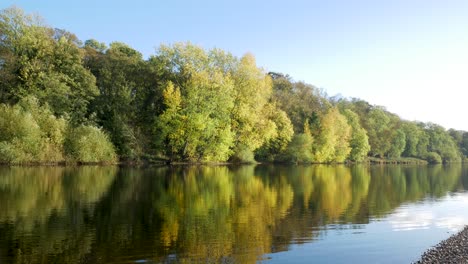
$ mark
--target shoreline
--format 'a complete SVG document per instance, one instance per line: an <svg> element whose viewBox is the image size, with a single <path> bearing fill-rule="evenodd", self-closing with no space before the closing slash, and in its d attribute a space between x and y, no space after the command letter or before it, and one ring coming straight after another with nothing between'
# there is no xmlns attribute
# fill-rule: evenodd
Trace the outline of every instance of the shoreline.
<svg viewBox="0 0 468 264"><path fill-rule="evenodd" d="M338 164L351 165L359 164L366 165L434 165L424 160L412 158L385 159L369 157L365 160L359 162L347 161L339 163L335 162L329 163L307 162L293 162L265 161L243 162L232 162L228 161L224 162L208 162L186 161L173 161L160 159L158 160L149 160L145 159L139 160L123 160L115 162L82 162L60 161L51 161L41 162L37 161L16 163L2 162L0 160L0 166L90 166L88 165L95 166L109 165L120 166L166 166L207 165L211 166L230 165L262 164L273 165L334 165ZM439 163L443 165L447 163Z"/></svg>
<svg viewBox="0 0 468 264"><path fill-rule="evenodd" d="M413 263L417 264L434 263L468 263L468 226L465 226L461 231L444 240L435 246L429 249L421 255L420 259Z"/></svg>

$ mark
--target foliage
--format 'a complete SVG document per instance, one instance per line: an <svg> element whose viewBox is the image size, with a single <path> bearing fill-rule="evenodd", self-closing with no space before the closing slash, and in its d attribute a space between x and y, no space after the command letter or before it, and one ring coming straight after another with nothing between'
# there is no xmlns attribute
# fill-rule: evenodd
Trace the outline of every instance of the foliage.
<svg viewBox="0 0 468 264"><path fill-rule="evenodd" d="M278 105L271 101L272 97L272 79L262 69L257 67L254 56L250 54L245 54L231 69L230 73L233 77L234 83L234 106L232 114L232 127L235 133L235 142L233 158L239 160L239 153L242 148L247 147L253 152L262 147L257 153L257 157L264 160L274 160L277 153L284 151L292 136L293 132L289 116Z"/></svg>
<svg viewBox="0 0 468 264"><path fill-rule="evenodd" d="M450 135L444 128L440 126L435 124L430 123L426 125L425 130L429 137L428 152L434 152L440 155L442 162L446 163L451 162L459 162L461 158L460 153L454 140Z"/></svg>
<svg viewBox="0 0 468 264"><path fill-rule="evenodd" d="M369 138L369 143L371 146L371 154L374 156L384 157L391 147L390 136L392 132L392 127L391 120L389 116L382 108L378 108L371 109L367 119L365 119L366 123L366 128L368 132Z"/></svg>
<svg viewBox="0 0 468 264"><path fill-rule="evenodd" d="M155 59L161 64L169 80L163 90L163 94L165 109L155 122L157 141L161 149L173 160L200 161L224 161L230 158L233 161L252 161L254 151L267 144L276 150L284 149L291 138L292 132L289 120L286 114L269 101L271 94L271 80L263 71L256 66L254 57L248 54L239 59L217 49L206 51L189 43L185 44L180 43L172 46L161 46Z"/></svg>
<svg viewBox="0 0 468 264"><path fill-rule="evenodd" d="M310 133L302 133L294 135L294 136L286 151L286 160L291 162L298 163L309 163L313 161L313 157L312 150L313 139Z"/></svg>
<svg viewBox="0 0 468 264"><path fill-rule="evenodd" d="M425 158L429 163L434 164L438 164L442 163L442 159L440 155L438 153L434 152L428 152L425 157Z"/></svg>
<svg viewBox="0 0 468 264"><path fill-rule="evenodd" d="M406 143L406 136L402 129L397 129L394 133L394 135L391 142L391 146L388 152L387 156L390 158L398 158L400 157L402 152L404 151Z"/></svg>
<svg viewBox="0 0 468 264"><path fill-rule="evenodd" d="M356 98L328 97L324 89L299 81L295 81L287 74L268 72L258 66L253 55L249 53L238 57L220 49L207 50L189 43L179 43L160 46L154 55L145 60L141 53L124 43L114 41L108 45L92 39L81 42L72 32L47 26L40 17L26 14L19 8L12 7L0 11L0 119L0 161L7 163L79 161L86 162L125 160L139 160L142 156L164 161L209 162L229 161L233 162L278 161L330 163L348 160L362 162L367 156L397 160L401 157L425 159L432 162L458 162L468 158L468 131L446 130L438 125L406 121L382 108Z"/></svg>
<svg viewBox="0 0 468 264"><path fill-rule="evenodd" d="M454 141L457 145L461 153L464 157L468 157L468 132L453 129L449 129L448 132L453 139Z"/></svg>
<svg viewBox="0 0 468 264"><path fill-rule="evenodd" d="M369 145L367 133L365 129L361 127L359 117L356 113L349 109L345 109L343 114L346 116L348 124L351 126L351 137L349 142L351 150L349 157L350 160L359 162L364 160L367 156L367 155L370 150L370 145Z"/></svg>
<svg viewBox="0 0 468 264"><path fill-rule="evenodd" d="M160 133L159 139L164 150L171 160L202 161L224 161L229 158L234 141L234 134L232 130L230 117L233 106L233 83L229 75L224 75L220 70L210 67L212 58L203 50L192 45L176 45L172 47L161 46L158 57L164 63L167 73L174 76L174 83L169 80L163 94L166 109L157 119L156 126Z"/></svg>
<svg viewBox="0 0 468 264"><path fill-rule="evenodd" d="M416 123L412 122L406 122L408 121L402 123L402 128L405 134L406 141L405 148L402 154L407 157L424 157L427 152L427 146L429 142L428 136L422 127Z"/></svg>
<svg viewBox="0 0 468 264"><path fill-rule="evenodd" d="M65 120L54 116L47 105L40 106L36 98L32 97L26 97L17 105L13 106L1 105L0 108L0 161L8 163L43 162L59 162L64 160L63 153L63 144L64 134L67 124Z"/></svg>
<svg viewBox="0 0 468 264"><path fill-rule="evenodd" d="M0 105L0 161L8 163L18 163L35 161L40 158L41 146L41 132L39 127L30 113L25 112L18 106L11 107L6 105Z"/></svg>
<svg viewBox="0 0 468 264"><path fill-rule="evenodd" d="M25 15L22 10L15 8L4 9L0 14L0 51L7 59L3 61L0 75L7 76L6 82L0 82L1 97L3 102L15 103L21 99L31 95L48 104L51 108L54 114L61 116L66 113L70 114L71 121L75 123L84 122L86 119L89 101L98 93L95 83L95 77L83 66L83 53L75 36L65 31L49 28L41 24L38 19Z"/></svg>
<svg viewBox="0 0 468 264"><path fill-rule="evenodd" d="M87 163L96 163L100 162L111 163L116 162L116 155L114 147L105 133L100 129L96 127L83 125L76 128L68 129L64 143L64 147L67 160L74 162Z"/></svg>
<svg viewBox="0 0 468 264"><path fill-rule="evenodd" d="M256 156L259 160L266 161L283 161L285 152L292 139L294 134L293 127L287 115L284 111L277 109L272 105L270 105L272 109L269 118L274 122L275 126L275 132L271 139L264 143L262 147L256 151Z"/></svg>
<svg viewBox="0 0 468 264"><path fill-rule="evenodd" d="M315 162L321 162L319 163L340 162L344 162L348 156L351 150L349 143L351 135L351 128L347 122L346 117L339 113L338 108L334 107L325 115L321 121L321 128L318 135L317 134L313 152Z"/></svg>
<svg viewBox="0 0 468 264"><path fill-rule="evenodd" d="M122 158L129 159L134 159L141 154L141 148L138 144L135 125L135 121L137 114L135 107L137 97L141 89L139 79L144 77L136 73L146 66L143 61L141 54L124 43L116 42L111 43L109 48L95 40L88 40L85 45L86 57L86 65L96 77L99 94L91 104L91 109L95 113L99 124L107 131L111 132L110 137L113 143L116 147L117 152Z"/></svg>
<svg viewBox="0 0 468 264"><path fill-rule="evenodd" d="M289 76L285 76L277 73L270 73L273 79L273 87L274 91L273 98L281 109L285 111L290 119L296 133L303 133L303 125L306 120L312 125L319 115L325 114L330 107L330 103L326 98L326 93L322 90L312 85L301 82L293 82Z"/></svg>
<svg viewBox="0 0 468 264"><path fill-rule="evenodd" d="M250 147L243 145L237 145L236 147L235 154L230 157L230 161L234 163L255 163L256 161L254 152L252 152ZM257 153L257 157L258 157L262 160L274 161L274 157L269 157L268 155L272 154L272 152L268 150L263 150L266 148L261 148Z"/></svg>

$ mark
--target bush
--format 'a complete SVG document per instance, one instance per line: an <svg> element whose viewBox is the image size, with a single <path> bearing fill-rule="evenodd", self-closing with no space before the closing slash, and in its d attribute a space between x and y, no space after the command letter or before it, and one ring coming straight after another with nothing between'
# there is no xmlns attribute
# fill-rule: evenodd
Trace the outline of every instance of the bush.
<svg viewBox="0 0 468 264"><path fill-rule="evenodd" d="M294 135L293 139L289 145L286 152L286 160L296 163L309 163L313 161L312 149L313 139L307 132L303 134Z"/></svg>
<svg viewBox="0 0 468 264"><path fill-rule="evenodd" d="M68 133L67 133L64 145L67 161L85 163L97 163L101 162L106 163L111 163L116 162L117 156L113 145L106 134L97 127L83 125L73 129L69 129Z"/></svg>
<svg viewBox="0 0 468 264"><path fill-rule="evenodd" d="M41 106L36 98L32 97L27 97L22 99L19 104L25 112L30 113L36 123L39 127L41 135L41 147L38 158L37 156L35 161L44 162L59 162L64 161L64 154L63 145L65 133L68 123L64 118L58 118L54 116L47 104Z"/></svg>
<svg viewBox="0 0 468 264"><path fill-rule="evenodd" d="M67 124L66 120L62 118L56 118L52 113L47 105L40 106L36 98L32 97L25 97L16 106L0 105L0 162L17 164L20 163L43 162L59 162L64 161L63 148L63 142L64 134Z"/></svg>
<svg viewBox="0 0 468 264"><path fill-rule="evenodd" d="M25 112L20 106L14 106L0 105L0 162L5 163L23 163L37 161L40 157L43 144L42 141L40 128L30 113Z"/></svg>
<svg viewBox="0 0 468 264"><path fill-rule="evenodd" d="M65 153L68 161L79 162L116 162L116 156L114 147L107 136L100 129L90 126L81 126L74 129L68 128L69 124L66 119L54 117L47 104L41 106L35 97L26 97L18 104L14 106L0 105L0 162L12 164L43 162L60 162L65 161Z"/></svg>
<svg viewBox="0 0 468 264"><path fill-rule="evenodd" d="M426 154L425 160L429 162L427 163L434 164L438 164L442 163L442 159L440 155L434 152L430 152Z"/></svg>
<svg viewBox="0 0 468 264"><path fill-rule="evenodd" d="M230 161L236 163L254 163L255 161L254 153L246 146L241 144L237 147L236 148L233 155L230 157Z"/></svg>

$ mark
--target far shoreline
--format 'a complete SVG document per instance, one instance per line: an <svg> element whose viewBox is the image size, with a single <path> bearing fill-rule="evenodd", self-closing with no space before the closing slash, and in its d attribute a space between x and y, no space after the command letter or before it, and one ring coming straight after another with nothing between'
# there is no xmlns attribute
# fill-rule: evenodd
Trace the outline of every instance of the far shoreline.
<svg viewBox="0 0 468 264"><path fill-rule="evenodd" d="M120 161L118 162L68 162L64 161L56 162L32 162L14 163L0 162L0 167L68 167L91 166L111 166L134 167L159 166L230 166L253 165L276 165L285 166L299 165L303 166L312 165L387 165L421 165L425 166L438 165L463 164L466 162L431 163L421 159L413 158L404 158L390 159L370 157L363 161L358 162L350 161L339 163L335 162L331 163L305 162L272 162L268 161L242 162L200 162L157 160Z"/></svg>

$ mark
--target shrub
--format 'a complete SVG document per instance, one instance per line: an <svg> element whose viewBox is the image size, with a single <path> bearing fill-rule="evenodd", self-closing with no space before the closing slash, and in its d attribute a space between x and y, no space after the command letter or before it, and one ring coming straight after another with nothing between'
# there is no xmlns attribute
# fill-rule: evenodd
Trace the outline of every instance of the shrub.
<svg viewBox="0 0 468 264"><path fill-rule="evenodd" d="M230 157L230 161L236 163L254 163L255 161L254 154L250 149L250 148L242 144L238 145L235 150L233 155Z"/></svg>
<svg viewBox="0 0 468 264"><path fill-rule="evenodd" d="M97 163L101 162L106 163L112 163L116 161L116 153L113 145L106 134L98 128L93 126L85 126L83 125L76 128L70 129L67 133L64 144L67 161L85 163Z"/></svg>
<svg viewBox="0 0 468 264"><path fill-rule="evenodd" d="M65 152L67 160L77 162L88 162L92 163L103 162L116 162L116 157L114 147L107 136L100 129L90 126L81 126L75 129L69 128L69 123L63 118L58 118L52 114L47 104L43 105L39 104L36 98L32 97L26 97L14 106L0 105L0 162L5 163L13 164L37 162L60 162L65 160Z"/></svg>
<svg viewBox="0 0 468 264"><path fill-rule="evenodd" d="M30 113L25 112L21 107L17 106L0 105L0 162L7 163L20 163L33 162L40 158L40 154L43 147L40 128Z"/></svg>
<svg viewBox="0 0 468 264"><path fill-rule="evenodd" d="M434 152L430 152L426 154L425 160L429 162L427 163L434 164L438 164L442 163L442 159L440 155Z"/></svg>
<svg viewBox="0 0 468 264"><path fill-rule="evenodd" d="M57 162L64 161L64 154L63 145L65 133L68 123L64 118L58 118L54 116L47 104L41 106L35 97L27 97L22 99L19 104L25 112L30 113L32 117L39 127L41 135L41 149L36 158L36 161L43 162Z"/></svg>
<svg viewBox="0 0 468 264"><path fill-rule="evenodd" d="M289 145L286 152L287 160L291 162L298 163L309 163L313 161L312 149L313 139L307 132L302 134L294 135L293 139Z"/></svg>

